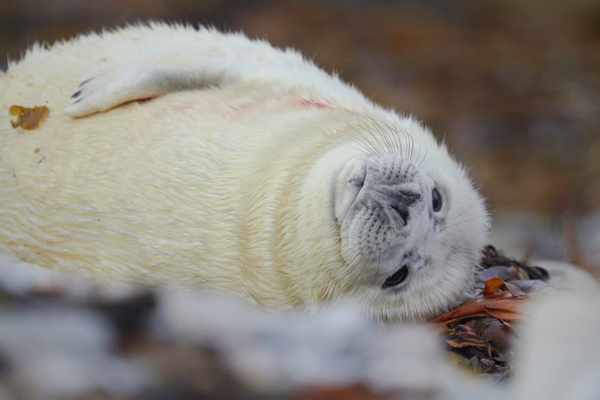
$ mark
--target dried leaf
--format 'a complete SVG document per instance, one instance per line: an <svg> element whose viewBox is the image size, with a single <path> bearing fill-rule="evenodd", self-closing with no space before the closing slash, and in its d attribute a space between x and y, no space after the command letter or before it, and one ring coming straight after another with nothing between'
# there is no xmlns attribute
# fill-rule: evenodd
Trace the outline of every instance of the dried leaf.
<svg viewBox="0 0 600 400"><path fill-rule="evenodd" d="M485 282L485 286L483 295L487 298L492 296L502 289L506 288L504 281L501 279L497 278L493 278Z"/></svg>
<svg viewBox="0 0 600 400"><path fill-rule="evenodd" d="M489 341L481 336L473 329L465 325L456 325L454 328L452 333L446 338L446 342L452 349L454 351L470 359L474 357L479 360L492 357L495 352ZM493 364L495 363L490 360Z"/></svg>
<svg viewBox="0 0 600 400"><path fill-rule="evenodd" d="M510 282L504 282L505 287L508 292L510 292L511 295L515 297L522 297L526 295L526 293L517 286L513 284Z"/></svg>
<svg viewBox="0 0 600 400"><path fill-rule="evenodd" d="M470 318L486 316L491 316L507 322L519 321L520 316L519 308L524 299L519 297L510 297L499 299L472 299L464 303L459 307L432 320L435 323L439 322L448 325L452 324L466 318Z"/></svg>
<svg viewBox="0 0 600 400"><path fill-rule="evenodd" d="M20 127L25 130L30 130L37 129L41 124L45 120L49 114L49 109L44 106L29 108L14 105L9 108L9 115L16 116L17 120L11 122L12 127L15 128Z"/></svg>
<svg viewBox="0 0 600 400"><path fill-rule="evenodd" d="M494 308L493 306L489 308L485 308L485 313L490 316L497 319L502 321L513 322L520 320L521 315L518 311L514 311Z"/></svg>
<svg viewBox="0 0 600 400"><path fill-rule="evenodd" d="M449 337L446 341L451 347L456 348L460 348L472 346L475 347L489 347L488 341L480 336L472 329L465 325L457 325L454 329L454 331Z"/></svg>
<svg viewBox="0 0 600 400"><path fill-rule="evenodd" d="M521 262L506 257L501 254L492 246L486 246L483 251L483 258L481 262L482 267L486 268L498 266L506 266L512 268L512 273L517 274L518 278L505 279L503 280L522 279L524 280L529 279L537 279L547 281L549 278L548 272L541 268L529 266Z"/></svg>
<svg viewBox="0 0 600 400"><path fill-rule="evenodd" d="M460 357L460 364L481 373L492 374L503 380L511 372L511 348L518 333L511 324L523 318L520 312L521 305L537 292L547 293L550 286L542 281L548 280L548 272L541 268L528 266L524 263L502 256L492 245L484 248L481 268L476 277L474 296L455 309L433 320L434 328L444 336L451 353Z"/></svg>
<svg viewBox="0 0 600 400"><path fill-rule="evenodd" d="M480 318L471 320L463 325L470 327L479 335L483 338L487 339L494 348L499 351L504 351L510 348L514 334L515 334L514 329L509 325L501 321L491 317L487 318Z"/></svg>

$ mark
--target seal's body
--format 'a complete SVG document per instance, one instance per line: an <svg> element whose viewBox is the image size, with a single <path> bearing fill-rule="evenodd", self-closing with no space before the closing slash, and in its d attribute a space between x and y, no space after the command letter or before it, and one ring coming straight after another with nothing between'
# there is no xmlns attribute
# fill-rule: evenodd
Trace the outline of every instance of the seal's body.
<svg viewBox="0 0 600 400"><path fill-rule="evenodd" d="M485 244L487 218L483 203L461 168L419 123L374 105L356 90L314 66L292 50L281 51L238 34L222 34L212 30L154 24L79 38L47 48L33 47L20 62L11 64L0 78L0 178L0 252L11 253L26 262L56 269L81 272L100 280L217 288L245 295L260 304L276 308L313 307L321 302L347 298L357 299L375 315L397 319L426 317L452 306L468 295L481 247ZM12 106L47 106L50 115L34 130L13 129L7 110Z"/></svg>

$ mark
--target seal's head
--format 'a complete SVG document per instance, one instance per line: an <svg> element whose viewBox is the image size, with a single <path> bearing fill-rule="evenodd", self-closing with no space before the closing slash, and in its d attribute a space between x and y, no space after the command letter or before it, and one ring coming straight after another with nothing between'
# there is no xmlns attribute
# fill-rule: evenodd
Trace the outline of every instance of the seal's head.
<svg viewBox="0 0 600 400"><path fill-rule="evenodd" d="M373 313L384 319L426 318L456 305L470 294L481 248L485 245L488 228L488 218L482 198L473 187L464 170L448 153L444 145L438 144L430 133L414 120L405 129L378 125L376 134L362 135L364 153L348 160L338 173L333 184L333 200L334 214L339 230L342 257L348 266L345 279L353 282L351 291L362 299L367 298Z"/></svg>

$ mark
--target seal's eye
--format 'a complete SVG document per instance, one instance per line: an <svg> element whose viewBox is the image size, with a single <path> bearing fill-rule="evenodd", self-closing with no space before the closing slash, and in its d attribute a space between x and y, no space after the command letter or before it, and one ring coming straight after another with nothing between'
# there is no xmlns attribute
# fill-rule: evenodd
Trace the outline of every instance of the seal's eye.
<svg viewBox="0 0 600 400"><path fill-rule="evenodd" d="M404 266L394 273L388 277L385 281L382 286L382 290L387 288L396 286L400 284L405 281L409 274L409 270L408 266L404 265Z"/></svg>
<svg viewBox="0 0 600 400"><path fill-rule="evenodd" d="M432 207L434 212L437 212L441 210L442 206L442 199L441 195L437 189L438 188L434 188L432 192Z"/></svg>

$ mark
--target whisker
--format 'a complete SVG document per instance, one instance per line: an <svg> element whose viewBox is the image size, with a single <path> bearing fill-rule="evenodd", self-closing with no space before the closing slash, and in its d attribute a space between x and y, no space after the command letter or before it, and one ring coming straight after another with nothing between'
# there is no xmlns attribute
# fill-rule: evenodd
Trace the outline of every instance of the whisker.
<svg viewBox="0 0 600 400"><path fill-rule="evenodd" d="M473 199L463 210L454 215L448 217L446 222L448 223L453 221L457 218L461 216L471 208L476 201L476 199Z"/></svg>
<svg viewBox="0 0 600 400"><path fill-rule="evenodd" d="M452 227L453 227L469 222L480 219L484 219L487 217L482 215L483 216L479 216L475 217L459 222L455 223L456 224L446 225L442 231L443 231Z"/></svg>

